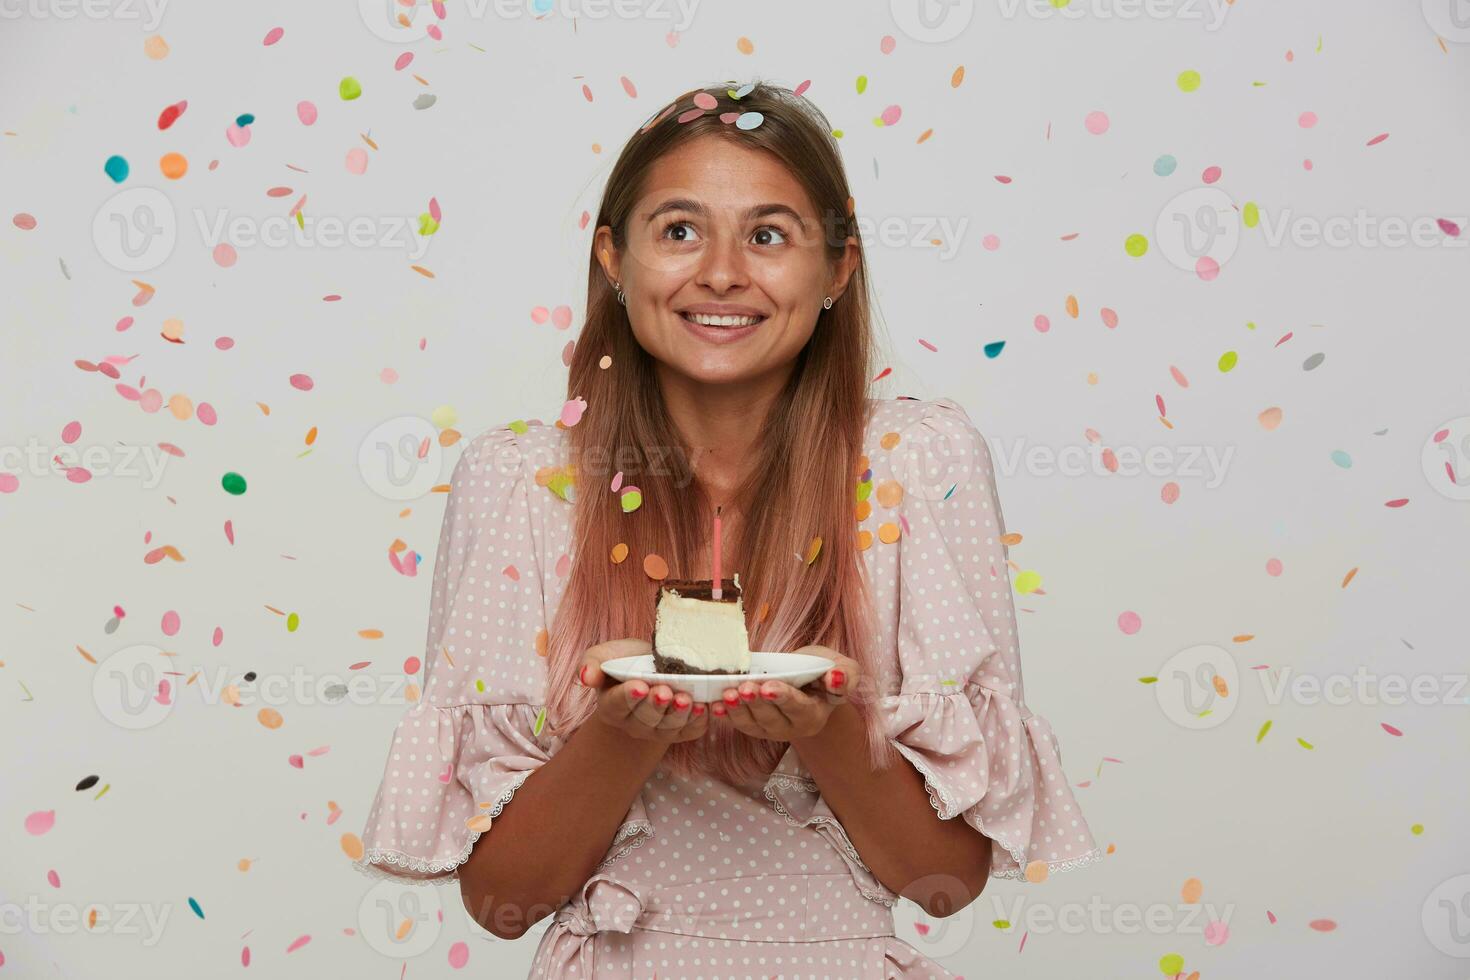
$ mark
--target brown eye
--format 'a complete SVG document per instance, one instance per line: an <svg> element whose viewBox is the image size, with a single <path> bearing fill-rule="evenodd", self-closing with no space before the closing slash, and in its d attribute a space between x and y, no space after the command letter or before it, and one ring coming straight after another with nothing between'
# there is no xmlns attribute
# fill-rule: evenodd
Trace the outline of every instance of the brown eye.
<svg viewBox="0 0 1470 980"><path fill-rule="evenodd" d="M779 237L781 241L757 241L757 244L768 245L772 245L785 244L785 234L780 229L773 226L764 226L756 231L753 237L759 239L763 235L774 235Z"/></svg>
<svg viewBox="0 0 1470 980"><path fill-rule="evenodd" d="M677 228L687 228L692 232L693 225L686 221L678 221L666 226L663 233L663 237L668 238L670 232ZM690 241L695 240L689 237L674 238L670 240L681 242Z"/></svg>

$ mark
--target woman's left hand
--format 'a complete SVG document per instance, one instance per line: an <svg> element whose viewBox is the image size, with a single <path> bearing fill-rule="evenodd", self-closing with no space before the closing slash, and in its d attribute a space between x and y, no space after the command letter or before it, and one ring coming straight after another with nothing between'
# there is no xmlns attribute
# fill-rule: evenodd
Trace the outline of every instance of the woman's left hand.
<svg viewBox="0 0 1470 980"><path fill-rule="evenodd" d="M824 646L809 645L794 652L819 656L832 660L833 664L819 680L799 689L777 680L760 682L748 681L724 690L722 700L711 703L711 712L714 718L733 725L737 730L751 737L783 741L815 735L824 728L832 711L846 701L848 693L857 688L859 669L857 662Z"/></svg>

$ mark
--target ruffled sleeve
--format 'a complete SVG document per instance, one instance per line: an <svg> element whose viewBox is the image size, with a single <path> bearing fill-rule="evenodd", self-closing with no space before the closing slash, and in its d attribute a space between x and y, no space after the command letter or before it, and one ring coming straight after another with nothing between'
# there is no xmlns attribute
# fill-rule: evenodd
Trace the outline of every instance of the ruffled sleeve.
<svg viewBox="0 0 1470 980"><path fill-rule="evenodd" d="M453 471L435 561L425 654L423 695L404 712L394 731L384 773L362 834L364 853L354 866L367 873L420 882L450 880L526 778L549 759L558 744L542 732L545 683L543 573L537 547L538 524L530 496L536 484L510 428L486 431L469 442Z"/></svg>
<svg viewBox="0 0 1470 980"><path fill-rule="evenodd" d="M1023 701L1017 630L1001 511L989 447L962 407L948 399L936 399L900 433L886 460L891 485L878 490L895 509L903 530L899 537L899 610L896 634L900 681L883 703L891 743L922 775L940 819L960 818L993 841L991 873L994 877L1039 880L1046 874L1087 864L1101 856L1064 774L1058 743L1048 723Z"/></svg>

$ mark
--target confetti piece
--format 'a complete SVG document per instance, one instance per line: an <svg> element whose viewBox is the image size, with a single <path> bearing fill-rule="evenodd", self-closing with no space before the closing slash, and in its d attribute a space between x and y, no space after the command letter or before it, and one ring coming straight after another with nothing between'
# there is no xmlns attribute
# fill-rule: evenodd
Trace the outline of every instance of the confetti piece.
<svg viewBox="0 0 1470 980"><path fill-rule="evenodd" d="M1257 744L1259 744L1267 734L1272 726L1272 720L1267 720L1260 728L1256 737Z"/></svg>
<svg viewBox="0 0 1470 980"><path fill-rule="evenodd" d="M1266 563L1266 570L1268 574L1274 577L1281 576L1283 569L1283 564L1279 559L1273 558Z"/></svg>
<svg viewBox="0 0 1470 980"><path fill-rule="evenodd" d="M310 101L299 101L296 107L296 111L298 119L303 125L309 126L314 124L318 117L318 111L315 105Z"/></svg>
<svg viewBox="0 0 1470 980"><path fill-rule="evenodd" d="M1084 124L1088 132L1094 135L1101 135L1107 132L1110 126L1110 120L1106 113L1101 111L1092 111L1085 116Z"/></svg>
<svg viewBox="0 0 1470 980"><path fill-rule="evenodd" d="M221 483L224 490L232 495L238 496L246 493L246 479L241 475L234 472L227 472L222 478Z"/></svg>
<svg viewBox="0 0 1470 980"><path fill-rule="evenodd" d="M368 167L368 156L366 151L360 147L355 147L348 151L345 160L345 165L348 172L355 175L363 175Z"/></svg>
<svg viewBox="0 0 1470 980"><path fill-rule="evenodd" d="M1337 926L1336 921L1329 919L1317 919L1309 922L1308 924L1311 929L1321 932L1331 932L1336 930Z"/></svg>
<svg viewBox="0 0 1470 980"><path fill-rule="evenodd" d="M205 916L200 905L197 900L190 896L187 901L190 908L199 919L203 920Z"/></svg>
<svg viewBox="0 0 1470 980"><path fill-rule="evenodd" d="M267 707L260 709L257 715L257 719L261 725L272 730L279 729L283 723L283 718L279 712L272 708Z"/></svg>
<svg viewBox="0 0 1470 980"><path fill-rule="evenodd" d="M343 834L340 839L340 846L344 853L353 861L358 861L363 857L364 849L362 841L355 833L348 832Z"/></svg>
<svg viewBox="0 0 1470 980"><path fill-rule="evenodd" d="M1046 861L1034 860L1027 864L1024 870L1024 876L1027 881L1033 883L1039 883L1045 881L1049 874L1049 869Z"/></svg>
<svg viewBox="0 0 1470 980"><path fill-rule="evenodd" d="M212 257L216 264L223 268L230 268L236 264L238 257L236 249L228 243L222 242L213 248Z"/></svg>
<svg viewBox="0 0 1470 980"><path fill-rule="evenodd" d="M567 427L575 426L581 419L587 407L585 399L577 397L564 403L560 413L560 421Z"/></svg>
<svg viewBox="0 0 1470 980"><path fill-rule="evenodd" d="M1118 626L1121 631L1127 635L1132 635L1138 632L1141 628L1141 618L1136 612L1130 611L1125 611L1118 616Z"/></svg>
<svg viewBox="0 0 1470 980"><path fill-rule="evenodd" d="M1422 835L1424 828L1422 824L1415 823L1410 827L1411 833L1417 836Z"/></svg>
<svg viewBox="0 0 1470 980"><path fill-rule="evenodd" d="M1341 583L1341 587L1344 588L1351 582L1359 570L1358 567L1355 567L1346 574Z"/></svg>
<svg viewBox="0 0 1470 980"><path fill-rule="evenodd" d="M1295 740L1304 748L1310 750L1314 749L1314 745L1299 737Z"/></svg>
<svg viewBox="0 0 1470 980"><path fill-rule="evenodd" d="M168 636L175 636L179 631L181 623L179 614L175 611L171 610L165 613L162 619L161 628L164 634Z"/></svg>
<svg viewBox="0 0 1470 980"><path fill-rule="evenodd" d="M1148 250L1149 245L1148 240L1144 235L1136 233L1129 236L1125 241L1125 250L1128 255L1135 258L1142 257Z"/></svg>
<svg viewBox="0 0 1470 980"><path fill-rule="evenodd" d="M751 111L742 113L735 120L736 127L741 130L752 130L758 128L764 121L764 115L759 112Z"/></svg>
<svg viewBox="0 0 1470 980"><path fill-rule="evenodd" d="M1204 927L1203 936L1206 945L1217 946L1224 944L1229 938L1229 927L1224 921L1211 921Z"/></svg>
<svg viewBox="0 0 1470 980"><path fill-rule="evenodd" d="M188 168L187 159L181 154L176 152L170 152L160 158L159 166L164 177L173 180L181 179L186 173Z"/></svg>
<svg viewBox="0 0 1470 980"><path fill-rule="evenodd" d="M533 735L538 736L541 734L546 718L546 708L543 706L539 711L533 724Z"/></svg>
<svg viewBox="0 0 1470 980"><path fill-rule="evenodd" d="M360 82L355 78L351 76L347 76L342 78L339 84L339 97L344 101L349 101L354 100L360 97L362 93L362 88Z"/></svg>
<svg viewBox="0 0 1470 980"><path fill-rule="evenodd" d="M646 575L650 578L656 580L663 580L668 576L669 570L666 561L661 557L655 554L648 554L643 561L643 567Z"/></svg>
<svg viewBox="0 0 1470 980"><path fill-rule="evenodd" d="M312 378L305 374L294 374L290 376L289 381L292 387L302 391L308 391L312 390L314 386L314 382Z"/></svg>
<svg viewBox="0 0 1470 980"><path fill-rule="evenodd" d="M643 497L640 489L631 485L623 488L619 496L619 503L624 513L631 513L639 509L643 501Z"/></svg>
<svg viewBox="0 0 1470 980"><path fill-rule="evenodd" d="M458 941L450 946L448 953L448 962L451 968L456 969L460 969L467 965L469 958L469 947L464 941Z"/></svg>
<svg viewBox="0 0 1470 980"><path fill-rule="evenodd" d="M268 31L263 40L263 46L273 46L284 36L284 29L278 26Z"/></svg>
<svg viewBox="0 0 1470 980"><path fill-rule="evenodd" d="M1404 734L1400 729L1386 723L1380 723L1380 724L1384 731L1393 736L1400 737Z"/></svg>
<svg viewBox="0 0 1470 980"><path fill-rule="evenodd" d="M1176 80L1176 84L1181 91L1187 93L1197 91L1201 83L1201 77L1198 71L1191 70L1187 70L1180 73Z"/></svg>
<svg viewBox="0 0 1470 980"><path fill-rule="evenodd" d="M1041 586L1041 576L1037 571L1027 570L1019 573L1015 578L1014 587L1016 591L1022 594L1029 594L1034 592Z"/></svg>
<svg viewBox="0 0 1470 980"><path fill-rule="evenodd" d="M52 829L55 823L55 810L33 812L26 817L24 823L25 828L28 833L35 836L44 835Z"/></svg>
<svg viewBox="0 0 1470 980"><path fill-rule="evenodd" d="M150 35L145 39L144 52L147 57L152 60L161 60L167 57L170 50L166 41L159 35Z"/></svg>
<svg viewBox="0 0 1470 980"><path fill-rule="evenodd" d="M300 936L296 939L287 947L286 952L289 954L301 948L310 942L311 936L309 934Z"/></svg>
<svg viewBox="0 0 1470 980"><path fill-rule="evenodd" d="M126 180L131 170L126 159L118 155L113 155L106 160L104 166L104 173L115 183L121 183Z"/></svg>
<svg viewBox="0 0 1470 980"><path fill-rule="evenodd" d="M1278 407L1271 407L1261 412L1258 416L1258 421L1262 428L1268 431L1272 431L1279 427L1282 421L1283 415L1282 409Z"/></svg>
<svg viewBox="0 0 1470 980"><path fill-rule="evenodd" d="M1175 953L1169 953L1159 959L1159 968L1161 972L1167 976L1172 977L1182 972L1184 961L1182 955Z"/></svg>

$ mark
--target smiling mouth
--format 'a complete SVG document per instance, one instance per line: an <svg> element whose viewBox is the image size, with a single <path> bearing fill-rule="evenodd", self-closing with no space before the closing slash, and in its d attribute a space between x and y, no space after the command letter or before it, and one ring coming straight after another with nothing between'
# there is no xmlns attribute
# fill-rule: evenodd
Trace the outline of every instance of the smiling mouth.
<svg viewBox="0 0 1470 980"><path fill-rule="evenodd" d="M763 315L747 316L719 316L682 312L678 314L688 322L707 327L732 329L751 326L763 322L767 317Z"/></svg>

